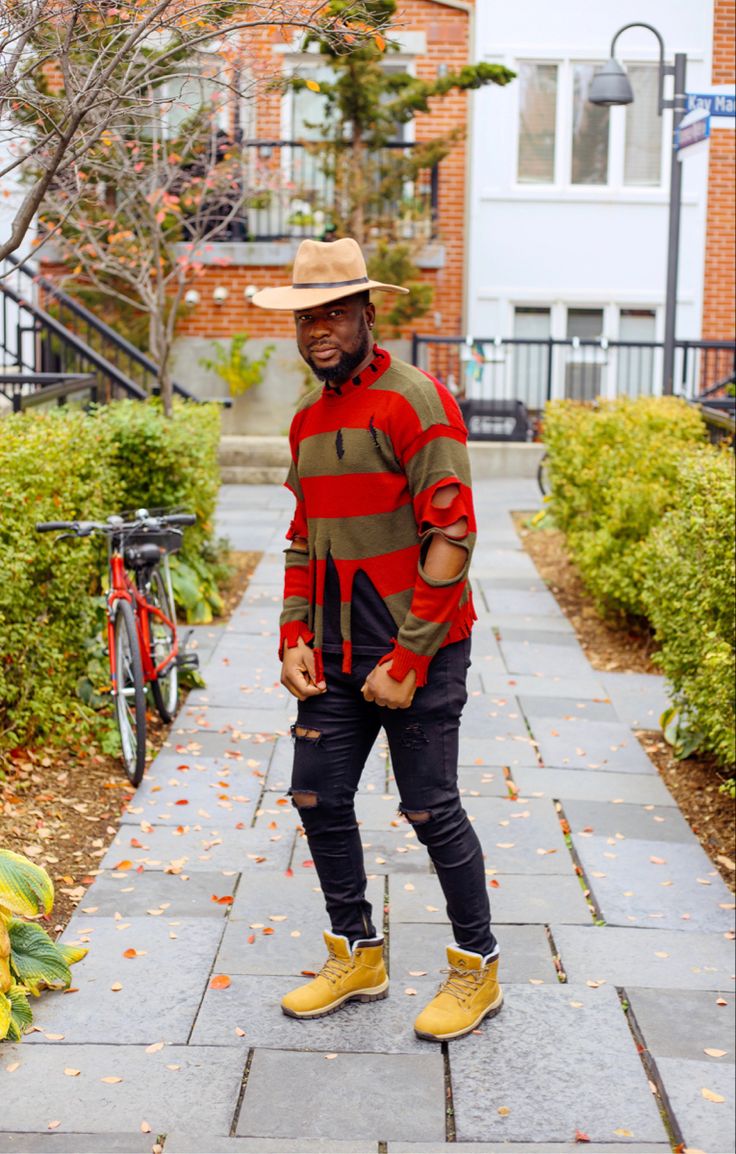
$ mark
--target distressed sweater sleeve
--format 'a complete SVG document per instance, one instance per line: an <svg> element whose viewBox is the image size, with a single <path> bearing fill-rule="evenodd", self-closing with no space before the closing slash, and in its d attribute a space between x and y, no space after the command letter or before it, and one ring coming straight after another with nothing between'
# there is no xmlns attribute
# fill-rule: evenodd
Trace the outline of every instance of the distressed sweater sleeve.
<svg viewBox="0 0 736 1154"><path fill-rule="evenodd" d="M390 676L397 681L403 680L411 670L415 671L418 687L426 683L429 664L458 618L468 622L464 635L469 634L474 616L468 580L468 572L476 534L466 430L457 404L448 392L433 382L440 391L445 418L424 429L402 448L400 459L408 481L420 542L420 549L415 586L409 611L399 630L393 650L382 659L382 663L391 660ZM435 535L440 535L466 552L463 567L455 577L444 580L429 577L424 566L429 547ZM460 492L446 508L433 503L438 489L455 484ZM444 531L464 517L468 524L464 537L449 536Z"/></svg>
<svg viewBox="0 0 736 1154"><path fill-rule="evenodd" d="M293 543L296 537L308 542L308 526L305 512L303 495L295 462L293 458L285 485L294 495L296 504L295 511L286 536L289 543L285 551L285 566L283 603L280 621L279 657L283 658L284 647L294 647L300 638L310 643L315 636L309 627L310 597L310 564L308 552L294 547Z"/></svg>

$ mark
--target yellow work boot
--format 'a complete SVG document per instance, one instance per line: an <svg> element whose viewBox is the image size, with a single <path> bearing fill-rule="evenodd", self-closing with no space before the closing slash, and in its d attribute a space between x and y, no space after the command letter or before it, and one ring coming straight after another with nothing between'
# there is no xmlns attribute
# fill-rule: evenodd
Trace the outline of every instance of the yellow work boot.
<svg viewBox="0 0 736 1154"><path fill-rule="evenodd" d="M356 941L352 948L346 937L325 931L324 938L330 955L317 976L311 981L290 992L282 999L281 1008L286 1015L302 1019L316 1018L330 1014L349 1001L371 1002L387 997L389 982L384 963L382 938Z"/></svg>
<svg viewBox="0 0 736 1154"><path fill-rule="evenodd" d="M503 1001L503 994L497 979L498 955L491 960L484 959L482 955L452 945L447 951L449 966L449 975L440 988L437 994L423 1010L415 1021L415 1033L420 1038L439 1042L461 1037L476 1028L485 1017L493 1016L500 1011Z"/></svg>

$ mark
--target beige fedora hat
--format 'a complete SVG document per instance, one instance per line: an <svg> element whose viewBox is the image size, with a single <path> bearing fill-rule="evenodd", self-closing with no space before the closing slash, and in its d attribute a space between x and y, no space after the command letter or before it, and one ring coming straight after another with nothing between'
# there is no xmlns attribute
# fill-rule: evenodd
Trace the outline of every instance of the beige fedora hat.
<svg viewBox="0 0 736 1154"><path fill-rule="evenodd" d="M252 298L252 303L260 308L289 311L315 307L366 290L375 290L402 294L410 292L406 288L369 279L363 254L359 245L354 239L346 237L332 242L323 242L306 239L299 245L294 262L292 284L288 286L267 288L256 293Z"/></svg>

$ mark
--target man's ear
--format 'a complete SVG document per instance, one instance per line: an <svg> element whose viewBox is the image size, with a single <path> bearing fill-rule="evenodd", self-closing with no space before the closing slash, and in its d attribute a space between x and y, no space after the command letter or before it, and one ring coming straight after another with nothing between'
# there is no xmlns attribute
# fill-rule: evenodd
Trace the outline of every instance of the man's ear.
<svg viewBox="0 0 736 1154"><path fill-rule="evenodd" d="M372 329L375 323L376 311L374 304L371 302L364 307L364 315L369 329Z"/></svg>

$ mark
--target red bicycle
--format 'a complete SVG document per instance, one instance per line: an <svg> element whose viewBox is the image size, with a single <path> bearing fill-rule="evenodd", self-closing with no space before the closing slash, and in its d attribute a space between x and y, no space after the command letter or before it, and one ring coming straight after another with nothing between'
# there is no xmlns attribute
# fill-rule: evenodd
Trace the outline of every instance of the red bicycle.
<svg viewBox="0 0 736 1154"><path fill-rule="evenodd" d="M184 527L196 523L195 515L180 513L153 515L141 508L132 520L125 521L121 516L110 516L106 522L60 521L37 523L38 532L62 531L58 540L70 537L85 538L99 533L107 538L109 587L106 597L108 648L110 667L110 693L114 700L125 771L132 784L137 787L144 775L146 748L146 687L150 686L153 702L163 721L170 722L176 713L178 701L178 672L181 667L197 668L197 654L180 654L168 557L180 548Z"/></svg>

